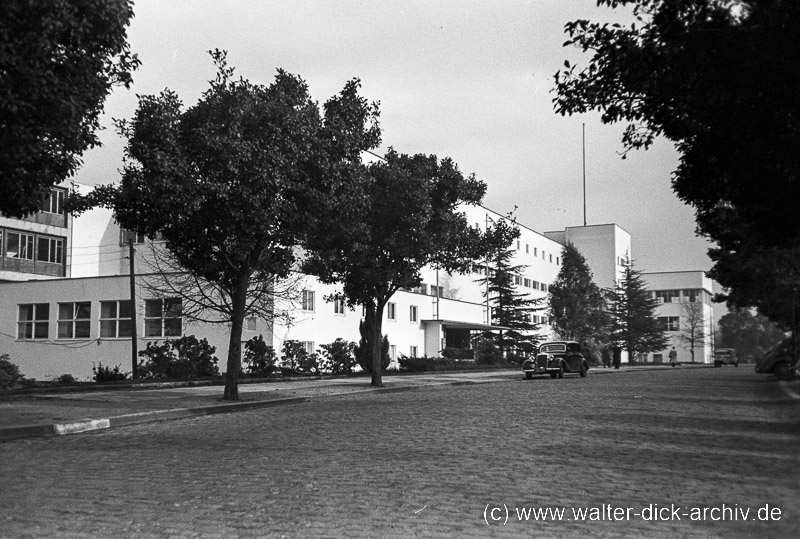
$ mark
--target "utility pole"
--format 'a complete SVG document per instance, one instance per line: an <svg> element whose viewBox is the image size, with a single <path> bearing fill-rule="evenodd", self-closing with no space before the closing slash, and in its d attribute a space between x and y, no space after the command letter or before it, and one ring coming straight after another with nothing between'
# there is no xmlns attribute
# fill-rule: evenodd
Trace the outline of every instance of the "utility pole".
<svg viewBox="0 0 800 539"><path fill-rule="evenodd" d="M134 246L133 233L128 240L129 253L130 283L131 320L131 351L132 373L132 379L135 380L138 378L137 365L138 352L137 331L136 301L135 290L135 276L134 253Z"/></svg>
<svg viewBox="0 0 800 539"><path fill-rule="evenodd" d="M585 147L585 122L582 125L582 150L583 172L583 221L584 227L587 226L586 207L586 170Z"/></svg>

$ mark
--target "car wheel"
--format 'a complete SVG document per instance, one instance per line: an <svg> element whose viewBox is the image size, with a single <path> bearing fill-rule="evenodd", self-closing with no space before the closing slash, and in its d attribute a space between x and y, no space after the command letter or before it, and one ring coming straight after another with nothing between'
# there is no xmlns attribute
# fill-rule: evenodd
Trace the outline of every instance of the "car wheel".
<svg viewBox="0 0 800 539"><path fill-rule="evenodd" d="M714 364L715 368L720 368L722 365L722 363L717 361L716 360Z"/></svg>
<svg viewBox="0 0 800 539"><path fill-rule="evenodd" d="M789 363L785 361L781 361L776 364L774 368L773 372L776 378L780 380L790 380L792 376L791 367L790 369Z"/></svg>
<svg viewBox="0 0 800 539"><path fill-rule="evenodd" d="M564 375L564 368L563 364L561 364L557 373L557 377L560 379L562 379Z"/></svg>
<svg viewBox="0 0 800 539"><path fill-rule="evenodd" d="M526 375L526 379L532 379L532 376L533 374L529 372L526 372L525 375Z"/></svg>
<svg viewBox="0 0 800 539"><path fill-rule="evenodd" d="M558 374L556 373L550 373L550 377L554 379L557 378Z"/></svg>
<svg viewBox="0 0 800 539"><path fill-rule="evenodd" d="M583 363L580 372L580 377L586 377L588 373L588 365L585 363Z"/></svg>

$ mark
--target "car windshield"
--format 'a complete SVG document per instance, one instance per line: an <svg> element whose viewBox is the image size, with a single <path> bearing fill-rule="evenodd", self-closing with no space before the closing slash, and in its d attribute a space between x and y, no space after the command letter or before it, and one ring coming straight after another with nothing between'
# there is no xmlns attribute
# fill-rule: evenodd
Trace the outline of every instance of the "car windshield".
<svg viewBox="0 0 800 539"><path fill-rule="evenodd" d="M545 353L550 353L565 352L567 348L564 343L558 343L556 344L545 344L541 346L540 352Z"/></svg>

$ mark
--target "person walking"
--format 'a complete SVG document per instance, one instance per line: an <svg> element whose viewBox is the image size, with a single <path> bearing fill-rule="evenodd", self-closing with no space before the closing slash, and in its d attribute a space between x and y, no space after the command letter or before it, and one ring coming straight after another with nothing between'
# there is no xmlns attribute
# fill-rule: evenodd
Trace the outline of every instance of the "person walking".
<svg viewBox="0 0 800 539"><path fill-rule="evenodd" d="M669 353L669 362L671 366L673 368L678 364L677 359L677 353L674 346Z"/></svg>

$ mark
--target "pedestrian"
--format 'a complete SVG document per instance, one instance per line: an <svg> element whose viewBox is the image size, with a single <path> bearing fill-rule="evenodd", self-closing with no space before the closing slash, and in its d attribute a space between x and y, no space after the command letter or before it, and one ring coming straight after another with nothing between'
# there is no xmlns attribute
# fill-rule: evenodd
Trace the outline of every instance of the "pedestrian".
<svg viewBox="0 0 800 539"><path fill-rule="evenodd" d="M674 346L669 353L669 362L671 366L673 368L678 364L677 359L677 353Z"/></svg>
<svg viewBox="0 0 800 539"><path fill-rule="evenodd" d="M608 347L604 346L601 353L602 359L602 363L604 368L610 368L611 364L611 355Z"/></svg>
<svg viewBox="0 0 800 539"><path fill-rule="evenodd" d="M619 369L621 364L621 354L622 348L617 345L612 348L613 358L613 364L615 369Z"/></svg>

